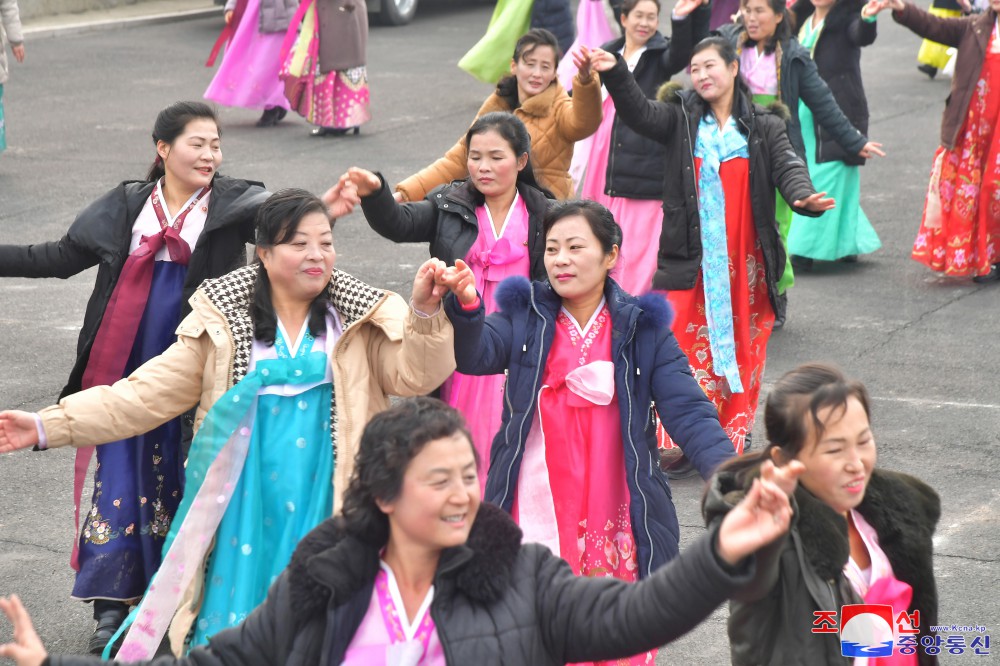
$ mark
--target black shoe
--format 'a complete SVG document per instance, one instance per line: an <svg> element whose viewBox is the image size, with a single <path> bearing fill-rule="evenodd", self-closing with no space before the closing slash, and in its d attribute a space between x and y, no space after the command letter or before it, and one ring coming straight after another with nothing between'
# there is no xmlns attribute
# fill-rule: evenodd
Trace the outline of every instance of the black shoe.
<svg viewBox="0 0 1000 666"><path fill-rule="evenodd" d="M853 264L858 262L858 255L853 254L851 255L847 255L838 259L839 262Z"/></svg>
<svg viewBox="0 0 1000 666"><path fill-rule="evenodd" d="M669 465L665 471L669 479L677 480L687 478L698 475L699 473L685 456L681 456L676 461Z"/></svg>
<svg viewBox="0 0 1000 666"><path fill-rule="evenodd" d="M276 107L276 113L275 124L281 121L286 117L287 113L287 109L280 107Z"/></svg>
<svg viewBox="0 0 1000 666"><path fill-rule="evenodd" d="M919 71L927 75L932 80L937 76L938 70L936 67L926 64L921 64L916 67Z"/></svg>
<svg viewBox="0 0 1000 666"><path fill-rule="evenodd" d="M286 114L286 110L280 107L270 107L265 109L260 118L255 125L258 127L268 127L276 125Z"/></svg>
<svg viewBox="0 0 1000 666"><path fill-rule="evenodd" d="M787 291L778 295L776 300L778 305L775 320L772 326L772 330L778 330L782 328L786 322L788 305Z"/></svg>
<svg viewBox="0 0 1000 666"><path fill-rule="evenodd" d="M800 271L807 272L812 270L814 262L813 258L793 254L790 258L791 265L795 271Z"/></svg>
<svg viewBox="0 0 1000 666"><path fill-rule="evenodd" d="M117 631L129 613L129 605L123 602L108 600L94 600L94 618L97 622L97 626L88 643L88 653L96 655L101 655L108 643Z"/></svg>
<svg viewBox="0 0 1000 666"><path fill-rule="evenodd" d="M320 127L313 128L310 132L311 136L319 137L336 136L343 136L351 132L355 135L359 135L360 127L356 126L352 128L337 128L320 126Z"/></svg>
<svg viewBox="0 0 1000 666"><path fill-rule="evenodd" d="M972 277L973 282L981 284L988 283L1000 280L1000 264L992 264L990 271L986 274Z"/></svg>
<svg viewBox="0 0 1000 666"><path fill-rule="evenodd" d="M744 454L751 450L752 446L752 432L748 432L745 437L743 449Z"/></svg>

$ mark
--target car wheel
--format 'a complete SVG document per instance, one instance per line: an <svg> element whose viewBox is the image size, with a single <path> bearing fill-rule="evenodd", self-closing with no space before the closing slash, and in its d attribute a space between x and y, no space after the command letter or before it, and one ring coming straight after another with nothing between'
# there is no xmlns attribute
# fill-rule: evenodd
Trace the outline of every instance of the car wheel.
<svg viewBox="0 0 1000 666"><path fill-rule="evenodd" d="M381 10L378 14L378 22L383 25L393 25L391 26L405 25L411 21L416 12L418 0L382 0L381 5Z"/></svg>

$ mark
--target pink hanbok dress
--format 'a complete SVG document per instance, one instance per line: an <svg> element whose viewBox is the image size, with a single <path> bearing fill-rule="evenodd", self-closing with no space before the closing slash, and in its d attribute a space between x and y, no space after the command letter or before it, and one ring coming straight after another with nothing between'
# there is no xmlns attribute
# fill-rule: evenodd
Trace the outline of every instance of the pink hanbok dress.
<svg viewBox="0 0 1000 666"><path fill-rule="evenodd" d="M544 370L535 419L527 439L512 514L524 532L524 542L540 542L567 561L577 576L612 577L634 583L639 577L630 513L630 497L626 479L620 411L615 394L614 365L611 360L612 323L609 309L603 301L589 322L582 328L564 308L558 315L553 343ZM618 664L652 664L655 659L655 651L612 662Z"/></svg>
<svg viewBox="0 0 1000 666"><path fill-rule="evenodd" d="M263 33L259 31L259 17L261 0L248 0L248 4L216 74L205 93L204 98L223 105L251 109L261 109L275 107L290 108L284 93L284 85L278 75L282 65L281 50L285 36L285 32Z"/></svg>
<svg viewBox="0 0 1000 666"><path fill-rule="evenodd" d="M444 666L446 662L444 652L431 616L430 609L434 591L432 586L411 623L408 617L392 570L384 562L380 562L380 569L376 576L372 597L367 611L344 655L343 666Z"/></svg>
<svg viewBox="0 0 1000 666"><path fill-rule="evenodd" d="M497 311L495 292L500 282L510 276L530 276L530 259L527 246L529 215L523 198L517 193L507 216L498 233L487 206L480 206L476 209L479 231L478 237L465 258L476 278L476 287L483 300L486 314ZM466 419L481 462L479 477L482 492L485 487L491 444L500 427L503 410L504 375L472 376L456 372L442 385L441 399L462 412Z"/></svg>
<svg viewBox="0 0 1000 666"><path fill-rule="evenodd" d="M616 110L614 102L604 89L603 120L597 131L590 140L590 147L581 192L581 198L596 201L609 209L622 229L623 236L619 259L611 275L627 293L641 295L650 290L657 265L657 257L663 215L661 199L646 200L612 196L605 193L607 168L613 149L612 141ZM630 71L634 70L645 48L638 50L627 62Z"/></svg>

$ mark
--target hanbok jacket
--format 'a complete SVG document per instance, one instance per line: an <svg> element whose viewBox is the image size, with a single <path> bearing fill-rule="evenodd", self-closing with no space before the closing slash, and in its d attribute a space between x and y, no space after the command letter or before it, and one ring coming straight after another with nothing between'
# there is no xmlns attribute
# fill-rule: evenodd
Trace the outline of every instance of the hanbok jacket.
<svg viewBox="0 0 1000 666"><path fill-rule="evenodd" d="M572 181L568 173L575 143L593 134L598 128L602 119L602 104L599 78L594 74L586 83L577 76L574 81L572 98L557 80L548 89L516 106L516 89L512 97L500 91L511 84L508 77L500 81L497 92L490 95L477 113L477 118L487 113L498 111L514 113L525 125L531 138L531 162L534 173L540 184L548 189L560 200L572 197ZM467 150L464 136L440 159L397 185L396 190L402 193L407 201L417 201L423 198L435 187L468 177Z"/></svg>
<svg viewBox="0 0 1000 666"><path fill-rule="evenodd" d="M477 239L480 231L475 209L483 203L482 196L468 180L443 185L430 193L424 201L401 205L395 202L383 178L381 190L361 199L362 209L371 228L384 237L395 242L429 242L430 255L453 265L456 259L464 259ZM552 202L541 191L527 184L518 183L517 190L524 201L529 215L529 224L527 245L531 264L531 278L545 280L544 253L544 239L542 235L542 222Z"/></svg>
<svg viewBox="0 0 1000 666"><path fill-rule="evenodd" d="M624 122L641 134L666 145L664 180L662 189L664 220L659 241L658 262L652 288L659 290L694 289L702 260L699 204L693 142L706 109L704 102L693 90L681 90L673 83L661 88L661 100L647 100L620 58L618 64L603 75L604 81ZM777 186L786 201L793 202L813 194L814 190L804 161L791 146L786 126L787 111L779 104L764 108L755 104L743 93L737 91L735 116L739 130L747 138L750 167L750 194L754 220L764 256L770 300L777 316L781 316L784 306L777 297L777 283L784 270L786 253L777 230L774 190ZM797 214L815 217L819 214L796 207Z"/></svg>
<svg viewBox="0 0 1000 666"><path fill-rule="evenodd" d="M814 611L836 611L839 619L841 604L863 603L842 573L850 554L846 520L799 484L792 500L794 514L789 534L759 551L754 581L733 595L728 623L732 664L739 666L850 666L852 660L841 655L840 634L812 634ZM914 594L907 612L919 611L920 636L931 636L930 626L938 624L937 597L932 560L933 548L932 537L940 515L940 499L930 487L912 476L875 468L858 511L875 530L881 547L891 564L895 578L912 586ZM740 501L747 488L732 471L724 471L713 478L702 504L707 525L718 525L728 511ZM925 654L921 647L918 651L920 666L936 665L938 657ZM759 475L759 470L750 470L749 478Z"/></svg>
<svg viewBox="0 0 1000 666"><path fill-rule="evenodd" d="M127 438L147 431L196 406L195 432L211 406L247 373L253 341L250 307L258 266L253 264L204 283L190 300L192 310L177 329L178 339L170 348L112 386L97 387L74 394L40 412L49 447L69 445L81 447ZM455 370L452 327L442 310L430 318L417 317L399 295L372 287L343 272L334 271L329 288L331 302L341 316L344 333L335 344L332 361L333 389L331 408L331 435L334 454L334 512L339 511L342 493L347 488L364 425L374 414L390 406L388 395L410 396L423 395L437 388ZM203 579L197 576L170 628L171 643L177 649L183 642L200 606Z"/></svg>
<svg viewBox="0 0 1000 666"><path fill-rule="evenodd" d="M991 8L978 15L956 18L936 17L910 3L906 3L901 12L892 11L893 19L926 39L958 49L950 92L946 100L941 129L941 145L948 150L953 150L965 121L971 101L981 75L991 35L997 20L997 13Z"/></svg>
<svg viewBox="0 0 1000 666"><path fill-rule="evenodd" d="M24 42L20 20L17 0L0 0L0 86L8 80L8 58L7 54L8 46L18 46Z"/></svg>
<svg viewBox="0 0 1000 666"><path fill-rule="evenodd" d="M94 289L87 306L77 348L77 358L60 398L79 391L92 346L105 311L129 252L133 225L155 186L153 182L126 181L96 200L80 213L63 238L57 241L22 246L0 245L0 277L68 278L96 265L98 270ZM182 319L191 310L188 300L204 279L221 276L246 264L246 244L254 241L256 209L270 196L261 183L222 176L215 176L204 229L192 252L184 284L181 314Z"/></svg>
<svg viewBox="0 0 1000 666"><path fill-rule="evenodd" d="M812 53L812 58L822 79L826 82L837 104L854 127L865 136L868 132L869 111L861 74L861 48L873 44L877 36L877 22L863 20L860 13L864 3L860 0L838 0L831 8L824 21L823 27ZM815 122L816 159L818 163L840 161L852 165L863 165L867 160L856 153L848 153L821 124ZM813 15L815 8L810 0L798 0L791 9L798 27Z"/></svg>
<svg viewBox="0 0 1000 666"><path fill-rule="evenodd" d="M661 294L649 294L640 298L627 294L609 277L604 290L612 322L612 357L615 368L615 389L621 416L621 432L630 503L630 513L641 577L645 577L678 554L679 526L665 475L659 470L653 404L671 438L680 444L687 458L707 480L718 465L734 455L733 445L720 425L717 411L691 374L690 365L669 327L673 312ZM487 317L483 305L475 312L464 311L452 294L445 299L445 308L455 328L455 356L459 372L472 375L507 374L504 411L501 426L492 444L485 500L511 511L525 445L534 419L543 373L553 340L562 301L548 282L533 282L517 277L503 281L495 294L500 310Z"/></svg>
<svg viewBox="0 0 1000 666"><path fill-rule="evenodd" d="M864 147L868 140L851 122L838 105L826 82L821 77L808 51L796 39L790 38L777 44L776 55L779 71L779 101L786 105L790 113L788 121L788 138L798 155L805 158L805 150L798 113L800 99L804 101L814 114L816 124L823 127L837 144L847 153L857 155ZM718 32L739 49L743 49L748 38L741 22L721 26Z"/></svg>
<svg viewBox="0 0 1000 666"><path fill-rule="evenodd" d="M608 147L609 155L605 178L605 194L609 196L658 201L662 196L664 160L662 146L653 143L630 128L616 114ZM633 76L647 98L654 99L660 86L688 66L694 45L708 34L709 7L701 7L684 19L672 21L671 38L667 38L657 31L650 39L633 72ZM620 37L605 44L600 48L611 53L617 53L624 47L625 37Z"/></svg>
<svg viewBox="0 0 1000 666"><path fill-rule="evenodd" d="M481 504L466 544L444 550L438 563L430 612L448 664L484 666L520 665L555 666L571 662L610 659L661 646L689 631L753 574L752 556L733 569L715 555L716 529L692 543L676 561L640 585L611 578L581 578L574 575L567 563L540 544L521 544L521 532L508 515L492 505ZM177 662L184 666L333 666L339 665L370 604L383 543L372 543L373 537L350 534L333 518L319 526L301 541L289 566L272 586L267 598L241 625L220 632ZM102 664L93 657L51 655L47 666L85 666Z"/></svg>

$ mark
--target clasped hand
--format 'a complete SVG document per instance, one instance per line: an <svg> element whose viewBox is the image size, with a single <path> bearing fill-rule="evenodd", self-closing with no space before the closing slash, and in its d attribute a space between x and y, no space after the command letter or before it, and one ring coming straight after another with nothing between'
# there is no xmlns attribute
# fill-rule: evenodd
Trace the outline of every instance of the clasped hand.
<svg viewBox="0 0 1000 666"><path fill-rule="evenodd" d="M436 311L444 295L451 291L463 306L470 306L475 303L478 297L475 285L475 277L468 265L462 260L456 260L456 265L450 267L440 260L433 257L420 266L415 278L411 300L414 310L428 314Z"/></svg>

